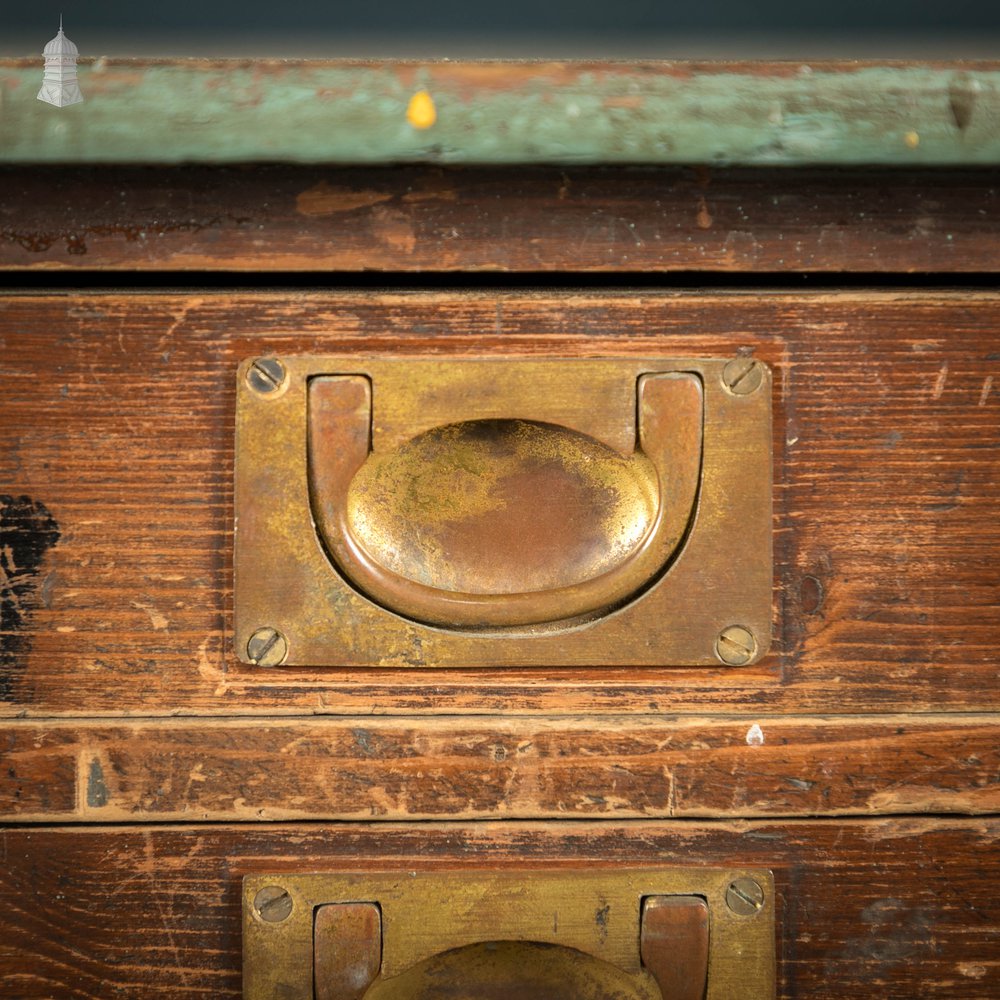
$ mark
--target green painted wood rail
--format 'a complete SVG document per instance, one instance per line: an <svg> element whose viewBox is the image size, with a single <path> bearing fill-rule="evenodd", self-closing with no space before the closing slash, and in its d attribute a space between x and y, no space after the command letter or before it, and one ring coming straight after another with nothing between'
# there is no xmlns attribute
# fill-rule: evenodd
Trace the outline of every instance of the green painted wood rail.
<svg viewBox="0 0 1000 1000"><path fill-rule="evenodd" d="M314 163L569 164L615 163L749 165L992 165L1000 163L1000 63L776 63L330 62L270 60L166 60L80 59L79 76L85 103L60 109L36 100L43 66L41 58L0 61L0 163L64 162L215 163L270 161Z"/></svg>

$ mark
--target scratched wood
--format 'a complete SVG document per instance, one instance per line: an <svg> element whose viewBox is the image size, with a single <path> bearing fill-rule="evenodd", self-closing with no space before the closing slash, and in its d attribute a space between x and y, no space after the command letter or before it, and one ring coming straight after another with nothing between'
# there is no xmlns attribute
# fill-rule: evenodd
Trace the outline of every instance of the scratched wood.
<svg viewBox="0 0 1000 1000"><path fill-rule="evenodd" d="M1000 704L995 674L1000 605L995 555L1000 545L1000 301L996 293L777 293L687 294L645 293L392 293L10 294L0 299L5 394L0 471L5 488L3 712L7 715L162 715L600 713L889 713L942 710L991 711ZM775 369L775 641L772 653L754 668L618 669L609 645L603 670L460 671L262 669L238 664L230 653L234 373L239 359L265 352L433 352L457 355L731 354L740 349L755 351Z"/></svg>
<svg viewBox="0 0 1000 1000"><path fill-rule="evenodd" d="M224 270L585 272L755 271L995 272L1000 266L995 237L1000 221L996 171L730 170L713 168L523 168L516 171L414 167L354 169L285 165L254 167L179 167L154 171L136 167L38 166L0 169L0 269Z"/></svg>
<svg viewBox="0 0 1000 1000"><path fill-rule="evenodd" d="M471 868L551 868L693 863L771 868L776 881L778 996L784 1000L828 1000L847 996L979 998L1000 996L1000 965L996 944L1000 900L994 888L1000 873L998 820L909 820L848 820L715 823L684 821L654 823L492 824L246 825L242 827L45 829L6 830L0 841L0 992L26 1000L51 999L239 997L241 985L240 886L245 873L291 871Z"/></svg>
<svg viewBox="0 0 1000 1000"><path fill-rule="evenodd" d="M1000 745L996 716L939 715L825 719L603 718L598 726L588 719L379 719L363 718L292 720L162 720L112 725L85 721L9 722L0 729L6 771L0 774L0 815L23 822L183 822L312 819L343 820L514 819L830 816L937 813L980 814L1000 811Z"/></svg>

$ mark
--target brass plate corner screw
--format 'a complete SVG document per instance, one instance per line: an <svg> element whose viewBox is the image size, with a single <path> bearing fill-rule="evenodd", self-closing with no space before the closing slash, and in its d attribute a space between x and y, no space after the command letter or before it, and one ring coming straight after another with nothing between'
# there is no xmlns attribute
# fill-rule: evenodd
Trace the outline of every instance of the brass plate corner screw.
<svg viewBox="0 0 1000 1000"><path fill-rule="evenodd" d="M285 367L278 359L265 357L254 360L247 371L246 377L248 385L257 392L261 394L270 394L275 392L283 386L287 376Z"/></svg>
<svg viewBox="0 0 1000 1000"><path fill-rule="evenodd" d="M729 361L723 370L722 379L725 386L732 393L738 395L748 395L756 391L763 383L764 374L762 365L755 358L742 356Z"/></svg>
<svg viewBox="0 0 1000 1000"><path fill-rule="evenodd" d="M247 657L255 666L270 667L280 665L286 657L288 648L285 636L277 630L271 627L263 627L254 632L247 644Z"/></svg>
<svg viewBox="0 0 1000 1000"><path fill-rule="evenodd" d="M717 638L715 647L716 653L720 660L728 665L738 666L748 663L753 657L757 650L757 642L752 632L744 626L732 625L722 631Z"/></svg>
<svg viewBox="0 0 1000 1000"><path fill-rule="evenodd" d="M765 900L764 892L760 885L752 879L747 877L743 877L734 880L728 887L726 893L726 902L731 911L742 916L754 916L763 908Z"/></svg>
<svg viewBox="0 0 1000 1000"><path fill-rule="evenodd" d="M265 921L275 923L283 921L290 916L293 908L293 900L289 893L280 886L272 885L263 888L256 893L253 904L255 912Z"/></svg>

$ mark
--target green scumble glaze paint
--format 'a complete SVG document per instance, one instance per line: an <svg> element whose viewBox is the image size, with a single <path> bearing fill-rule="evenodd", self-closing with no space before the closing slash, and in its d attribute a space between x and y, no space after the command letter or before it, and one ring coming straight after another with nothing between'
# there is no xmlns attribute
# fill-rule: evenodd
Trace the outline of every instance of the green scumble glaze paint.
<svg viewBox="0 0 1000 1000"><path fill-rule="evenodd" d="M450 164L617 163L780 165L839 164L930 165L988 165L1000 163L1000 64L785 64L363 63L81 60L79 76L85 103L60 109L36 100L43 68L40 59L0 61L0 162L127 162L150 163L271 161L352 164L414 162ZM433 124L415 127L411 99L424 91L433 103Z"/></svg>

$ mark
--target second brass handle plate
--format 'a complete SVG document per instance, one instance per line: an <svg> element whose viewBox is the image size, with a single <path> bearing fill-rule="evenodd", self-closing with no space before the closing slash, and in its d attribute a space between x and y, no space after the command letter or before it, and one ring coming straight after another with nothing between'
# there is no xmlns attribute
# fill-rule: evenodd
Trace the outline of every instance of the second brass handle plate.
<svg viewBox="0 0 1000 1000"><path fill-rule="evenodd" d="M591 866L554 872L502 870L253 874L243 880L244 996L249 1000L313 1000L432 1000L443 995L544 996L560 1000L611 996L639 1000L772 1000L775 988L775 897L771 872L693 867L631 868ZM753 905L734 905L734 892L753 897Z"/></svg>

